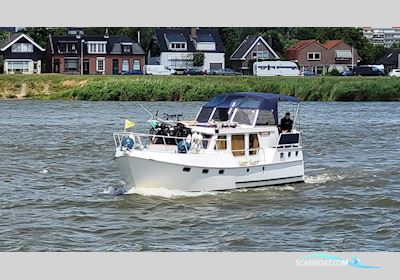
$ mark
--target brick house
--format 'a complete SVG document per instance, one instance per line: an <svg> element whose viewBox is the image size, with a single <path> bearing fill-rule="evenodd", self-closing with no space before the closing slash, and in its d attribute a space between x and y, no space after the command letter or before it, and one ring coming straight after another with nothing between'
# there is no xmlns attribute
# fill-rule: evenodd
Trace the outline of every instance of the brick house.
<svg viewBox="0 0 400 280"><path fill-rule="evenodd" d="M236 71L241 72L244 74L252 74L252 67L251 63L256 60L260 61L267 60L276 60L280 59L279 57L263 37L256 35L248 35L241 43L238 47L232 54L230 58L232 68Z"/></svg>
<svg viewBox="0 0 400 280"><path fill-rule="evenodd" d="M301 40L286 50L286 58L299 64L300 71L311 71L318 74L324 74L331 71L336 68L340 72L351 69L361 60L356 49L351 46L342 40L330 40L323 44L316 40Z"/></svg>
<svg viewBox="0 0 400 280"><path fill-rule="evenodd" d="M117 75L124 71L135 70L140 70L144 71L145 57L145 53L140 44L136 41L127 37L110 35L98 36L85 35L78 31L77 33L60 36L49 36L47 51L47 71L52 73L75 74L96 74ZM83 47L83 54L81 51Z"/></svg>
<svg viewBox="0 0 400 280"><path fill-rule="evenodd" d="M6 74L40 74L42 66L41 64L41 60L44 54L45 49L40 46L29 36L25 34L17 33L13 33L9 38L5 40L0 42L0 52L3 56L4 60L4 68L3 72Z"/></svg>

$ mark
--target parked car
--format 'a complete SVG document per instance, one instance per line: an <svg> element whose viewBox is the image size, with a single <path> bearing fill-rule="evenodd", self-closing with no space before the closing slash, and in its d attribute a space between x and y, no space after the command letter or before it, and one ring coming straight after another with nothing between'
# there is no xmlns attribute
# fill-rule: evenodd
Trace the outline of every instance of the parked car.
<svg viewBox="0 0 400 280"><path fill-rule="evenodd" d="M139 70L130 70L128 71L124 71L120 74L123 75L143 75L143 71Z"/></svg>
<svg viewBox="0 0 400 280"><path fill-rule="evenodd" d="M341 74L341 76L353 76L353 71L343 71Z"/></svg>
<svg viewBox="0 0 400 280"><path fill-rule="evenodd" d="M300 76L319 76L318 74L312 71L311 71L305 70L307 71L302 71L300 74Z"/></svg>
<svg viewBox="0 0 400 280"><path fill-rule="evenodd" d="M205 75L206 73L200 69L198 68L188 68L184 70L184 74L187 75Z"/></svg>
<svg viewBox="0 0 400 280"><path fill-rule="evenodd" d="M228 76L243 75L241 72L237 72L230 68L226 68L222 69L214 70L216 71L216 75L224 75Z"/></svg>
<svg viewBox="0 0 400 280"><path fill-rule="evenodd" d="M400 69L392 69L389 73L388 75L391 77L400 77Z"/></svg>
<svg viewBox="0 0 400 280"><path fill-rule="evenodd" d="M149 75L175 75L177 71L167 66L161 65L146 65L145 68L145 73Z"/></svg>
<svg viewBox="0 0 400 280"><path fill-rule="evenodd" d="M217 69L207 69L206 72L207 75L217 75Z"/></svg>
<svg viewBox="0 0 400 280"><path fill-rule="evenodd" d="M383 76L385 75L384 72L383 72L376 67L372 66L358 66L353 69L353 75L358 76Z"/></svg>

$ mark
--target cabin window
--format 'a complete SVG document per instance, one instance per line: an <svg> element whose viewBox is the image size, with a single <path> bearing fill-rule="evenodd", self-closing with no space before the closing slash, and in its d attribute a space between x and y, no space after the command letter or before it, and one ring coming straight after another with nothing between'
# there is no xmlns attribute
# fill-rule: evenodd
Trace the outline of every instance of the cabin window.
<svg viewBox="0 0 400 280"><path fill-rule="evenodd" d="M253 109L237 109L233 119L233 122L236 122L242 124L252 125L256 116L257 110Z"/></svg>
<svg viewBox="0 0 400 280"><path fill-rule="evenodd" d="M280 158L283 159L284 157L284 153L280 153Z"/></svg>
<svg viewBox="0 0 400 280"><path fill-rule="evenodd" d="M288 157L291 157L291 152L288 152Z"/></svg>
<svg viewBox="0 0 400 280"><path fill-rule="evenodd" d="M296 158L298 156L299 152L297 150L295 153Z"/></svg>
<svg viewBox="0 0 400 280"><path fill-rule="evenodd" d="M235 156L243 156L245 153L245 139L244 135L232 135L231 138L231 146L232 154Z"/></svg>
<svg viewBox="0 0 400 280"><path fill-rule="evenodd" d="M258 135L256 134L250 134L249 137L249 155L253 155L257 154L257 152L259 148L259 144Z"/></svg>
<svg viewBox="0 0 400 280"><path fill-rule="evenodd" d="M218 136L215 147L215 150L226 150L227 146L227 139L226 135L222 135Z"/></svg>
<svg viewBox="0 0 400 280"><path fill-rule="evenodd" d="M206 174L210 171L207 169L203 169L202 172L204 174Z"/></svg>
<svg viewBox="0 0 400 280"><path fill-rule="evenodd" d="M190 172L191 168L187 167L184 167L183 170L185 172Z"/></svg>
<svg viewBox="0 0 400 280"><path fill-rule="evenodd" d="M198 122L202 122L204 123L208 122L208 121L213 110L213 108L211 107L203 107L200 112L196 120Z"/></svg>
<svg viewBox="0 0 400 280"><path fill-rule="evenodd" d="M224 174L224 170L222 169L223 170L219 170L219 175L223 175Z"/></svg>

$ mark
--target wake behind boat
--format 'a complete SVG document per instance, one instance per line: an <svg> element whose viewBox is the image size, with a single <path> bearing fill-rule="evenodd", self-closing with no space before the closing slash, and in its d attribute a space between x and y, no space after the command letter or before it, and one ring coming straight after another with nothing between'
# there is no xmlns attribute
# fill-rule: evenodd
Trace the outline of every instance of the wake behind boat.
<svg viewBox="0 0 400 280"><path fill-rule="evenodd" d="M129 186L134 187L164 188L187 191L205 191L224 190L282 184L304 181L304 165L301 141L301 132L295 127L300 103L296 97L267 93L243 93L219 94L201 108L194 121L180 121L178 116L177 121L152 117L149 122L152 126L151 132L147 134L126 131L114 133L114 139L116 147L115 160ZM278 104L280 100L298 103L293 128L283 131L278 124Z"/></svg>

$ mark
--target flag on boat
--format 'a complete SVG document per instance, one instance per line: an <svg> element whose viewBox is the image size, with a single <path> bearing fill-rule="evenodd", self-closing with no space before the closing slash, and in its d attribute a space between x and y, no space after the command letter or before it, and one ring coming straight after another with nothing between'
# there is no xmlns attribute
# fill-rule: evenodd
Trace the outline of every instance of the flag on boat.
<svg viewBox="0 0 400 280"><path fill-rule="evenodd" d="M125 128L125 130L136 125L137 124L131 121L126 119L125 122L124 130Z"/></svg>

